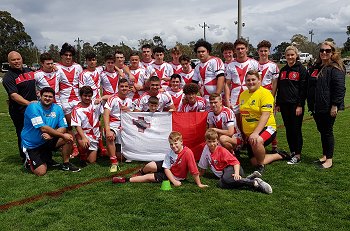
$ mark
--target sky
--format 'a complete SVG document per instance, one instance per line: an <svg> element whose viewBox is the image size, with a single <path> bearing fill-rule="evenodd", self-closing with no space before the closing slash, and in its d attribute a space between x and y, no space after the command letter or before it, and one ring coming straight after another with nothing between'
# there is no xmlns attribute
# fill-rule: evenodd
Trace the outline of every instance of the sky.
<svg viewBox="0 0 350 231"><path fill-rule="evenodd" d="M130 0L50 0L0 0L0 10L9 12L16 19L23 23L27 33L31 36L34 43L42 51L51 44L60 46L65 42L75 44L78 39L93 45L100 41L112 45L118 45L122 42L131 47L138 48L138 39L151 39L155 36L160 36L167 47L171 48L178 42L185 44L203 38L203 28L204 22L210 27L206 29L206 38L210 43L221 42L234 42L237 37L237 25L233 22L237 21L238 0ZM350 0L329 0L325 1L313 0L241 0L242 8L242 21L245 25L242 30L242 37L247 38L254 47L263 39L269 40L275 47L282 42L289 42L293 35L300 34L306 36L311 40L309 32L312 29L314 34L312 40L317 43L321 42L330 37L334 39L337 46L342 47L347 38L346 29L350 24Z"/></svg>

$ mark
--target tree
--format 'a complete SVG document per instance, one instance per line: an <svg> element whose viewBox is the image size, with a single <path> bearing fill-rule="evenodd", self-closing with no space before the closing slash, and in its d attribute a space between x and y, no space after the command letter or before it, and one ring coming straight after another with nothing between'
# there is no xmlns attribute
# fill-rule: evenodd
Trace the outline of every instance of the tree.
<svg viewBox="0 0 350 231"><path fill-rule="evenodd" d="M282 42L282 43L278 45L273 49L274 53L273 52L272 56L274 60L279 60L284 53L286 48L291 45L290 43L286 42Z"/></svg>
<svg viewBox="0 0 350 231"><path fill-rule="evenodd" d="M56 62L60 61L60 57L59 48L57 45L51 44L50 43L49 50L47 51L50 55L51 53L52 59L53 57L54 62Z"/></svg>
<svg viewBox="0 0 350 231"><path fill-rule="evenodd" d="M29 48L34 45L31 38L25 31L23 24L19 21L12 17L10 13L6 11L0 11L0 61L2 62L7 60L7 56L10 51L16 50L20 51L20 48Z"/></svg>
<svg viewBox="0 0 350 231"><path fill-rule="evenodd" d="M342 55L345 56L350 56L350 24L348 27L347 25L347 29L346 33L348 36L347 41L342 45L344 46L342 50Z"/></svg>
<svg viewBox="0 0 350 231"><path fill-rule="evenodd" d="M140 51L142 46L147 44L151 45L152 49L154 46L154 44L152 39L140 39L139 41L138 39L139 45L139 49Z"/></svg>
<svg viewBox="0 0 350 231"><path fill-rule="evenodd" d="M98 64L102 64L104 60L104 57L108 54L114 53L114 48L107 44L108 43L99 42L94 45L93 44L93 48L96 52L98 63Z"/></svg>

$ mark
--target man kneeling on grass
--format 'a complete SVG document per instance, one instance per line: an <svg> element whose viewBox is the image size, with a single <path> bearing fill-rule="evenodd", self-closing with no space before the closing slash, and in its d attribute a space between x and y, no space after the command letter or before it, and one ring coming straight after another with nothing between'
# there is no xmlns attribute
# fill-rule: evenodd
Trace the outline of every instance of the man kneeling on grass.
<svg viewBox="0 0 350 231"><path fill-rule="evenodd" d="M199 173L194 157L193 152L187 147L183 146L182 135L178 132L174 131L170 133L169 138L168 138L171 150L165 157L164 161L160 161L156 162L152 161L147 164L141 169L137 175L130 178L118 177L113 177L113 183L125 183L126 181L138 183L145 182L161 182L165 180L169 180L174 186L181 186L181 180L185 180L189 171L193 177L196 184L201 188L208 187L207 185L203 185L200 180Z"/></svg>
<svg viewBox="0 0 350 231"><path fill-rule="evenodd" d="M271 194L272 190L271 186L260 178L261 174L257 171L250 175L245 178L242 177L243 173L243 169L241 168L240 163L235 156L222 146L218 146L218 134L213 128L209 128L206 132L205 136L206 144L204 148L198 165L200 169L201 175L204 174L205 170L210 166L211 170L216 176L220 178L218 185L221 188L225 188L229 189L245 187L260 191L264 193Z"/></svg>
<svg viewBox="0 0 350 231"><path fill-rule="evenodd" d="M26 109L24 116L24 126L21 133L23 152L25 153L26 157L25 167L30 169L35 175L40 176L45 175L48 166L60 166L57 162L52 159L52 152L62 146L62 157L63 159L62 170L76 172L81 170L69 162L69 158L72 151L72 146L73 138L71 134L66 133L67 123L65 119L63 111L61 107L53 103L55 95L55 93L53 89L49 87L45 87L40 92L40 101L32 103Z"/></svg>

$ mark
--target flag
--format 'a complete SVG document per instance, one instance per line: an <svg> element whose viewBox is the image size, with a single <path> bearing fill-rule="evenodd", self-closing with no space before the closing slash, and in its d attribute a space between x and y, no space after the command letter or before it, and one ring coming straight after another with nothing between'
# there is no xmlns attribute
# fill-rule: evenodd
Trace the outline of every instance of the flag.
<svg viewBox="0 0 350 231"><path fill-rule="evenodd" d="M121 132L122 144L122 153L127 159L143 161L156 161L163 160L166 153L170 152L170 147L168 141L168 137L171 131L177 131L181 133L183 137L183 141L184 145L190 148L194 153L196 161L199 159L204 146L204 136L206 128L206 122L207 112L191 112L187 113L179 112L158 112L154 113L148 112L127 112L121 114L121 124L122 128Z"/></svg>

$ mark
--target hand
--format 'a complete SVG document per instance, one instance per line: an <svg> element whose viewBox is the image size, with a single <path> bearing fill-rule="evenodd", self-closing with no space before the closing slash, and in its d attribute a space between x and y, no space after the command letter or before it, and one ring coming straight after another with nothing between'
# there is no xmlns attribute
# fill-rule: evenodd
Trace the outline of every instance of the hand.
<svg viewBox="0 0 350 231"><path fill-rule="evenodd" d="M275 106L275 111L280 112L280 107L279 106Z"/></svg>
<svg viewBox="0 0 350 231"><path fill-rule="evenodd" d="M96 100L95 98L94 104L96 105L101 104L99 103L103 100L101 98L97 98Z"/></svg>
<svg viewBox="0 0 350 231"><path fill-rule="evenodd" d="M232 178L233 177L235 181L240 180L242 177L238 174L232 174Z"/></svg>
<svg viewBox="0 0 350 231"><path fill-rule="evenodd" d="M170 78L168 77L164 77L160 79L167 82L169 82Z"/></svg>
<svg viewBox="0 0 350 231"><path fill-rule="evenodd" d="M121 111L126 112L130 111L130 108L126 106L122 106L120 107Z"/></svg>
<svg viewBox="0 0 350 231"><path fill-rule="evenodd" d="M337 106L334 106L334 104L331 108L330 114L332 117L336 117L337 116L337 112L338 112Z"/></svg>
<svg viewBox="0 0 350 231"><path fill-rule="evenodd" d="M176 179L173 183L174 186L177 187L181 186L181 182L177 180Z"/></svg>
<svg viewBox="0 0 350 231"><path fill-rule="evenodd" d="M296 109L296 116L300 116L302 113L302 109L303 111L302 107L298 106Z"/></svg>
<svg viewBox="0 0 350 231"><path fill-rule="evenodd" d="M106 136L107 140L111 141L115 140L115 133L109 129L106 129Z"/></svg>
<svg viewBox="0 0 350 231"><path fill-rule="evenodd" d="M256 145L258 142L259 136L260 138L259 134L255 133L253 133L249 136L248 140L251 145Z"/></svg>
<svg viewBox="0 0 350 231"><path fill-rule="evenodd" d="M199 183L198 187L203 188L210 187L208 185L200 184Z"/></svg>
<svg viewBox="0 0 350 231"><path fill-rule="evenodd" d="M84 136L81 140L82 146L83 148L88 149L90 145L90 141L85 137Z"/></svg>
<svg viewBox="0 0 350 231"><path fill-rule="evenodd" d="M47 133L42 133L42 135L41 135L44 140L49 140L53 138L52 136L51 136Z"/></svg>
<svg viewBox="0 0 350 231"><path fill-rule="evenodd" d="M66 141L68 143L73 142L73 136L72 135L68 133L64 133L63 136L64 141Z"/></svg>

